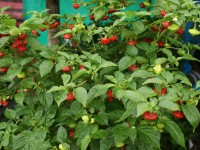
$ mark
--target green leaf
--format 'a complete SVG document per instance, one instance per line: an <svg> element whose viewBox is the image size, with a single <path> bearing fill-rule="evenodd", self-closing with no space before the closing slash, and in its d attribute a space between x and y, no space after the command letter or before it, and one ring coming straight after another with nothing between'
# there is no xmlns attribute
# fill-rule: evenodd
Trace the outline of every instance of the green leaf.
<svg viewBox="0 0 200 150"><path fill-rule="evenodd" d="M125 56L121 58L119 62L119 70L122 71L128 68L128 67L136 62L136 60L132 59L133 58L129 56Z"/></svg>
<svg viewBox="0 0 200 150"><path fill-rule="evenodd" d="M23 105L23 102L25 98L25 94L23 93L18 93L16 94L15 94L14 98L17 104Z"/></svg>
<svg viewBox="0 0 200 150"><path fill-rule="evenodd" d="M77 79L83 75L88 73L89 72L85 69L83 69L79 70L78 72L75 72L77 73L72 76L72 80L70 81L73 81Z"/></svg>
<svg viewBox="0 0 200 150"><path fill-rule="evenodd" d="M175 111L180 110L179 106L173 102L169 100L163 100L159 102L159 106L166 109L171 111Z"/></svg>
<svg viewBox="0 0 200 150"><path fill-rule="evenodd" d="M15 119L16 117L16 111L15 111L11 109L9 109L7 108L4 113L5 117L11 120Z"/></svg>
<svg viewBox="0 0 200 150"><path fill-rule="evenodd" d="M99 65L98 69L103 68L115 66L118 66L116 64L110 61L104 61Z"/></svg>
<svg viewBox="0 0 200 150"><path fill-rule="evenodd" d="M163 84L164 82L164 81L157 77L153 78L151 78L147 79L144 83L143 81L143 85L151 83L159 84Z"/></svg>
<svg viewBox="0 0 200 150"><path fill-rule="evenodd" d="M124 90L123 92L123 96L122 100L124 98L132 100L133 102L146 101L146 99L143 94L138 91L128 90Z"/></svg>
<svg viewBox="0 0 200 150"><path fill-rule="evenodd" d="M149 145L149 147L154 147L152 148L160 149L160 133L155 131L151 126L147 125L142 125L144 126L140 126L136 128L137 130L138 137L140 142L145 143L147 145Z"/></svg>
<svg viewBox="0 0 200 150"><path fill-rule="evenodd" d="M137 63L142 64L150 62L149 61L146 57L140 56L136 56L135 58L137 62Z"/></svg>
<svg viewBox="0 0 200 150"><path fill-rule="evenodd" d="M79 87L74 90L74 95L77 101L83 105L85 108L87 103L88 97L88 95L86 89L82 87Z"/></svg>
<svg viewBox="0 0 200 150"><path fill-rule="evenodd" d="M95 116L95 121L101 125L108 125L108 117L106 113L104 112L99 112L98 115Z"/></svg>
<svg viewBox="0 0 200 150"><path fill-rule="evenodd" d="M97 20L103 17L105 13L104 6L99 6L95 8L94 12L94 16L95 20Z"/></svg>
<svg viewBox="0 0 200 150"><path fill-rule="evenodd" d="M108 131L106 130L101 129L97 131L93 134L92 135L91 137L95 139L103 139L107 137L108 135Z"/></svg>
<svg viewBox="0 0 200 150"><path fill-rule="evenodd" d="M125 143L124 142L129 136L129 128L127 124L119 124L121 125L117 125L115 128L114 126L113 133L115 144L121 143Z"/></svg>
<svg viewBox="0 0 200 150"><path fill-rule="evenodd" d="M47 58L51 58L52 56L52 51L48 50L43 50L43 51L39 53L42 57Z"/></svg>
<svg viewBox="0 0 200 150"><path fill-rule="evenodd" d="M127 38L135 37L136 35L133 31L125 28L122 28L121 33L122 37Z"/></svg>
<svg viewBox="0 0 200 150"><path fill-rule="evenodd" d="M199 111L196 106L192 105L181 105L182 110L185 116L189 122L193 127L193 131L194 130L198 127L200 120L200 115Z"/></svg>
<svg viewBox="0 0 200 150"><path fill-rule="evenodd" d="M24 58L21 62L21 66L23 66L29 63L33 60L33 57L27 57L29 58Z"/></svg>
<svg viewBox="0 0 200 150"><path fill-rule="evenodd" d="M50 107L52 105L53 101L53 94L51 93L40 93L38 97L39 101L43 106Z"/></svg>
<svg viewBox="0 0 200 150"><path fill-rule="evenodd" d="M0 67L5 67L10 65L13 64L13 59L11 58L1 58L0 61Z"/></svg>
<svg viewBox="0 0 200 150"><path fill-rule="evenodd" d="M113 86L113 84L98 84L94 86L89 90L88 97L88 99L91 100L106 93L107 92L109 88Z"/></svg>
<svg viewBox="0 0 200 150"><path fill-rule="evenodd" d="M157 58L155 61L155 65L159 65L165 63L167 60L167 58L163 57L161 58Z"/></svg>
<svg viewBox="0 0 200 150"><path fill-rule="evenodd" d="M58 91L54 93L54 98L58 105L59 107L60 105L63 101L65 101L67 93L67 91Z"/></svg>
<svg viewBox="0 0 200 150"><path fill-rule="evenodd" d="M144 95L144 97L148 98L153 97L157 95L150 87L147 86L143 86L139 88L138 91Z"/></svg>
<svg viewBox="0 0 200 150"><path fill-rule="evenodd" d="M71 78L72 77L68 74L62 74L61 77L63 81L64 86L68 84Z"/></svg>
<svg viewBox="0 0 200 150"><path fill-rule="evenodd" d="M138 49L133 45L128 45L126 48L126 53L130 56L137 56L138 54Z"/></svg>
<svg viewBox="0 0 200 150"><path fill-rule="evenodd" d="M196 82L196 87L195 85L196 90L198 88L200 88L200 80Z"/></svg>
<svg viewBox="0 0 200 150"><path fill-rule="evenodd" d="M29 88L37 84L33 81L33 78L24 78L20 83L20 85L24 88Z"/></svg>
<svg viewBox="0 0 200 150"><path fill-rule="evenodd" d="M162 120L164 124L165 128L165 130L169 133L176 143L180 145L185 148L185 141L183 132L182 132L180 127L177 125L179 124L177 124L166 117L163 117Z"/></svg>
<svg viewBox="0 0 200 150"><path fill-rule="evenodd" d="M14 77L16 77L16 75L20 73L22 69L22 67L14 66L16 67L10 67L8 70L7 75L9 79L13 80Z"/></svg>
<svg viewBox="0 0 200 150"><path fill-rule="evenodd" d="M47 74L50 73L54 65L52 61L50 60L44 60L39 66L40 73L41 77L42 77Z"/></svg>
<svg viewBox="0 0 200 150"><path fill-rule="evenodd" d="M137 132L135 128L133 127L129 127L128 134L128 135L130 138L132 142L133 143L134 143L137 137Z"/></svg>
<svg viewBox="0 0 200 150"><path fill-rule="evenodd" d="M81 141L81 150L87 150L87 148L89 144L91 141L91 137L88 135L84 137Z"/></svg>
<svg viewBox="0 0 200 150"><path fill-rule="evenodd" d="M162 71L161 74L165 79L167 82L167 83L171 83L173 80L174 79L173 74L167 71Z"/></svg>
<svg viewBox="0 0 200 150"><path fill-rule="evenodd" d="M136 70L132 73L131 77L133 78L135 77L146 78L150 78L156 76L154 74L145 70Z"/></svg>
<svg viewBox="0 0 200 150"><path fill-rule="evenodd" d="M150 106L148 102L141 102L137 104L137 117L138 117L144 113L145 112L149 110Z"/></svg>
<svg viewBox="0 0 200 150"><path fill-rule="evenodd" d="M0 48L1 48L8 42L9 38L10 37L5 36L7 37L1 37L0 40ZM1 66L1 62L0 64Z"/></svg>
<svg viewBox="0 0 200 150"><path fill-rule="evenodd" d="M109 135L111 136L107 136L106 138L100 140L100 150L110 150L110 148L114 145L114 141L113 136Z"/></svg>
<svg viewBox="0 0 200 150"><path fill-rule="evenodd" d="M9 132L5 132L3 136L2 137L2 141L1 142L2 146L6 146L5 147L9 145L10 139L10 133Z"/></svg>
<svg viewBox="0 0 200 150"><path fill-rule="evenodd" d="M52 88L48 90L47 93L58 91L60 91L67 90L66 86L58 86L60 87L56 86L52 86L54 87L50 87Z"/></svg>
<svg viewBox="0 0 200 150"><path fill-rule="evenodd" d="M75 135L74 138L80 138L81 139L88 135L90 135L90 133L92 130L92 125L91 124L87 124L83 122L79 122L77 126L75 131Z"/></svg>
<svg viewBox="0 0 200 150"><path fill-rule="evenodd" d="M61 126L60 126L57 132L57 141L60 143L65 143L67 139L67 132L65 128Z"/></svg>

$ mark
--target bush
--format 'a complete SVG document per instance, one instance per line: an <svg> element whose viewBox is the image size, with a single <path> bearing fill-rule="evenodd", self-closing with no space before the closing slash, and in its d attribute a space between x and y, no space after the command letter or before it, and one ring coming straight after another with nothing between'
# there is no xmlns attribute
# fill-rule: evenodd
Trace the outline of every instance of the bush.
<svg viewBox="0 0 200 150"><path fill-rule="evenodd" d="M193 88L187 77L182 71L183 60L197 60L189 53L194 49L200 49L198 45L184 44L182 38L186 22L192 21L199 22L198 14L200 6L189 0L164 0L161 5L152 5L146 1L140 4L141 11L126 11L122 9L132 4L128 2L111 1L76 2L79 6L90 7L91 24L84 26L84 17L79 15L64 15L54 14L50 15L45 12L31 12L32 18L23 22L19 27L15 26L16 20L3 13L0 19L0 48L1 52L0 59L0 89L1 105L5 106L9 103L16 102L15 107L6 109L0 125L0 146L5 149L20 150L24 149L37 150L58 149L65 150L69 149L94 150L125 149L129 150L136 149L165 149L171 147L186 148L185 138L195 130L199 123L200 117L197 107L200 92ZM63 39L62 44L51 47L43 45L36 39L43 30L55 28L61 30L54 36ZM194 27L189 33L198 35L199 31ZM168 146L164 144L165 139L172 141ZM56 20L62 18L64 23L60 25ZM2 12L7 8L1 8Z"/></svg>

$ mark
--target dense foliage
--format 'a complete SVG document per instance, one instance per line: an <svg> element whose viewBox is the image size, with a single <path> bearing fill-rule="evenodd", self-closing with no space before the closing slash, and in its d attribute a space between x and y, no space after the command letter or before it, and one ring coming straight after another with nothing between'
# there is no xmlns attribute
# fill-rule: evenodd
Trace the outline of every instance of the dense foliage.
<svg viewBox="0 0 200 150"><path fill-rule="evenodd" d="M6 109L0 123L0 147L10 150L46 150L51 149L70 150L103 150L116 149L131 150L135 149L144 150L165 149L171 145L186 148L187 135L195 130L199 123L200 119L199 111L196 106L199 100L200 92L193 88L187 77L182 71L183 60L197 60L189 54L194 49L200 50L197 45L185 44L182 39L186 22L199 22L199 6L190 0L163 0L161 4L153 5L146 1L139 4L140 11L127 11L125 8L131 5L133 1L103 0L92 0L88 2L76 1L73 6L76 10L80 7L88 7L90 11L90 16L49 14L45 12L29 12L33 16L28 20L24 21L19 27L15 26L16 20L3 13L7 8L1 8L0 23L0 96L2 108L13 102L14 107ZM60 29L54 37L60 37L62 44L51 47L41 44L37 39L41 32L54 28ZM200 34L195 25L189 32L194 36ZM166 146L163 141L167 138L172 139L172 143ZM85 17L90 19L88 25L84 23ZM59 23L56 19L62 19L63 23Z"/></svg>

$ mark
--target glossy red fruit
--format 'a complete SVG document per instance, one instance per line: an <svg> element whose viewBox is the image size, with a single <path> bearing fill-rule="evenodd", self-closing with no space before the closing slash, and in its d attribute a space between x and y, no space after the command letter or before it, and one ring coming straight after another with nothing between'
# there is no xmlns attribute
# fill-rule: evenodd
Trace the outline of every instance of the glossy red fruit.
<svg viewBox="0 0 200 150"><path fill-rule="evenodd" d="M37 30L33 30L31 31L32 35L36 36L40 36L40 35Z"/></svg>
<svg viewBox="0 0 200 150"><path fill-rule="evenodd" d="M0 52L0 57L2 57L6 54L4 52Z"/></svg>
<svg viewBox="0 0 200 150"><path fill-rule="evenodd" d="M160 31L159 30L159 28L157 27L151 27L151 31L152 30L156 32Z"/></svg>
<svg viewBox="0 0 200 150"><path fill-rule="evenodd" d="M115 42L118 38L118 36L114 35L108 39L112 42Z"/></svg>
<svg viewBox="0 0 200 150"><path fill-rule="evenodd" d="M27 45L28 43L28 41L26 39L22 41L22 45Z"/></svg>
<svg viewBox="0 0 200 150"><path fill-rule="evenodd" d="M164 21L166 22L162 22L162 26L165 28L169 28L167 27L173 24L170 22Z"/></svg>
<svg viewBox="0 0 200 150"><path fill-rule="evenodd" d="M134 45L135 47L136 43L136 40L131 40L127 42L127 45Z"/></svg>
<svg viewBox="0 0 200 150"><path fill-rule="evenodd" d="M106 101L111 103L112 102L114 98L112 97L108 97L107 96Z"/></svg>
<svg viewBox="0 0 200 150"><path fill-rule="evenodd" d="M72 38L72 34L64 34L63 38L64 36L64 39L68 39Z"/></svg>
<svg viewBox="0 0 200 150"><path fill-rule="evenodd" d="M74 134L75 134L74 130L71 129L69 132L69 136L72 138L74 138Z"/></svg>
<svg viewBox="0 0 200 150"><path fill-rule="evenodd" d="M162 95L160 96L167 94L167 89L164 87L162 87L160 91L157 91L156 87L155 89L154 87L154 92L158 94L158 95Z"/></svg>
<svg viewBox="0 0 200 150"><path fill-rule="evenodd" d="M128 70L129 68L129 71L134 71L139 68L139 65L137 64L135 65L134 65L129 66Z"/></svg>
<svg viewBox="0 0 200 150"><path fill-rule="evenodd" d="M179 28L175 33L181 35L185 34L184 33L184 29L183 28Z"/></svg>
<svg viewBox="0 0 200 150"><path fill-rule="evenodd" d="M69 92L71 93L67 94L66 101L73 101L75 98L73 92Z"/></svg>
<svg viewBox="0 0 200 150"><path fill-rule="evenodd" d="M80 65L79 68L79 70L81 70L85 68L83 65Z"/></svg>
<svg viewBox="0 0 200 150"><path fill-rule="evenodd" d="M146 6L143 2L139 4L140 8L146 8Z"/></svg>
<svg viewBox="0 0 200 150"><path fill-rule="evenodd" d="M17 51L20 52L25 52L27 50L26 46L22 45L20 45L17 47Z"/></svg>
<svg viewBox="0 0 200 150"><path fill-rule="evenodd" d="M22 34L18 36L18 39L22 40L26 39L27 35L26 33L22 33Z"/></svg>
<svg viewBox="0 0 200 150"><path fill-rule="evenodd" d="M95 20L94 14L90 14L90 18L91 20Z"/></svg>
<svg viewBox="0 0 200 150"><path fill-rule="evenodd" d="M57 28L58 27L60 23L58 21L54 22L51 26L51 28Z"/></svg>
<svg viewBox="0 0 200 150"><path fill-rule="evenodd" d="M110 42L109 38L102 38L100 42L104 45L108 45Z"/></svg>
<svg viewBox="0 0 200 150"><path fill-rule="evenodd" d="M15 39L13 43L12 42L12 46L13 48L17 48L20 44L20 40L19 39Z"/></svg>
<svg viewBox="0 0 200 150"><path fill-rule="evenodd" d="M9 101L8 100L4 101L2 101L4 100L0 101L1 105L5 107L6 106L8 105Z"/></svg>
<svg viewBox="0 0 200 150"><path fill-rule="evenodd" d="M106 20L110 17L107 16L104 16L103 15L102 20Z"/></svg>
<svg viewBox="0 0 200 150"><path fill-rule="evenodd" d="M165 10L161 10L160 13L161 16L163 17L167 14Z"/></svg>
<svg viewBox="0 0 200 150"><path fill-rule="evenodd" d="M143 117L145 120L152 121L156 120L158 117L157 113L152 112L152 113L148 111L146 111L143 115Z"/></svg>
<svg viewBox="0 0 200 150"><path fill-rule="evenodd" d="M115 98L114 97L112 90L108 90L106 94L107 94L107 97Z"/></svg>
<svg viewBox="0 0 200 150"><path fill-rule="evenodd" d="M40 31L44 32L46 29L47 28L39 28Z"/></svg>
<svg viewBox="0 0 200 150"><path fill-rule="evenodd" d="M81 6L77 3L71 5L76 9L77 9Z"/></svg>
<svg viewBox="0 0 200 150"><path fill-rule="evenodd" d="M71 66L67 66L61 69L61 70L66 73L70 72L72 68Z"/></svg>
<svg viewBox="0 0 200 150"><path fill-rule="evenodd" d="M184 118L185 116L182 111L173 111L172 113L175 118L180 119Z"/></svg>
<svg viewBox="0 0 200 150"><path fill-rule="evenodd" d="M165 43L161 41L158 41L157 43L160 48L164 47L164 45Z"/></svg>
<svg viewBox="0 0 200 150"><path fill-rule="evenodd" d="M4 67L0 68L0 73L6 73L8 69L8 67Z"/></svg>
<svg viewBox="0 0 200 150"><path fill-rule="evenodd" d="M115 12L116 11L112 8L108 10L108 13L111 14Z"/></svg>
<svg viewBox="0 0 200 150"><path fill-rule="evenodd" d="M74 25L73 24L69 24L68 27L69 29L73 29Z"/></svg>

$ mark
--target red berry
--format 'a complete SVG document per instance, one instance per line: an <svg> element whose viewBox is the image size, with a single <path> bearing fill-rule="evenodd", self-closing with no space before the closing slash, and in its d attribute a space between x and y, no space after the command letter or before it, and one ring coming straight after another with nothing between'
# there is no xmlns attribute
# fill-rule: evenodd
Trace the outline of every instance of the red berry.
<svg viewBox="0 0 200 150"><path fill-rule="evenodd" d="M111 14L115 12L115 10L111 8L111 9L108 10L108 13Z"/></svg>
<svg viewBox="0 0 200 150"><path fill-rule="evenodd" d="M102 38L100 42L104 45L106 45L110 43L110 40L107 38Z"/></svg>
<svg viewBox="0 0 200 150"><path fill-rule="evenodd" d="M95 19L94 14L90 14L90 19L93 20Z"/></svg>
<svg viewBox="0 0 200 150"><path fill-rule="evenodd" d="M18 39L22 40L26 39L27 35L26 33L22 33L22 34L18 36Z"/></svg>
<svg viewBox="0 0 200 150"><path fill-rule="evenodd" d="M39 30L43 32L44 30L45 32L46 28L39 28Z"/></svg>
<svg viewBox="0 0 200 150"><path fill-rule="evenodd" d="M6 100L7 101L2 101L0 102L3 107L4 105L4 107L8 105L9 102Z"/></svg>
<svg viewBox="0 0 200 150"><path fill-rule="evenodd" d="M167 22L162 22L162 26L165 28L166 28L171 25L173 24L170 22L165 21Z"/></svg>
<svg viewBox="0 0 200 150"><path fill-rule="evenodd" d="M161 41L158 41L157 43L160 48L164 47L164 45L165 43Z"/></svg>
<svg viewBox="0 0 200 150"><path fill-rule="evenodd" d="M8 67L4 67L0 68L0 73L6 73L8 69Z"/></svg>
<svg viewBox="0 0 200 150"><path fill-rule="evenodd" d="M108 97L106 98L107 102L111 102L110 103L113 101L113 97Z"/></svg>
<svg viewBox="0 0 200 150"><path fill-rule="evenodd" d="M27 50L26 46L20 45L17 47L17 51L20 52L25 52Z"/></svg>
<svg viewBox="0 0 200 150"><path fill-rule="evenodd" d="M112 90L108 90L106 94L107 94L107 97L114 98L114 96Z"/></svg>
<svg viewBox="0 0 200 150"><path fill-rule="evenodd" d="M153 113L152 111L152 113L148 111L146 111L143 115L143 117L145 120L152 121L156 120L158 117L157 113Z"/></svg>
<svg viewBox="0 0 200 150"><path fill-rule="evenodd" d="M102 20L106 20L110 17L107 16L104 16L103 15Z"/></svg>
<svg viewBox="0 0 200 150"><path fill-rule="evenodd" d="M146 8L145 4L143 2L139 4L140 8Z"/></svg>
<svg viewBox="0 0 200 150"><path fill-rule="evenodd" d="M20 44L20 40L19 39L15 39L12 45L13 48L17 48Z"/></svg>
<svg viewBox="0 0 200 150"><path fill-rule="evenodd" d="M183 28L179 28L175 33L176 33L180 35L184 34L184 32Z"/></svg>
<svg viewBox="0 0 200 150"><path fill-rule="evenodd" d="M69 73L67 72L71 71L72 67L71 69L71 66L67 66L61 69L61 70L66 73Z"/></svg>
<svg viewBox="0 0 200 150"><path fill-rule="evenodd" d="M4 52L0 52L0 57L2 57L6 54Z"/></svg>
<svg viewBox="0 0 200 150"><path fill-rule="evenodd" d="M33 30L30 32L34 35L37 35L38 31L37 33L37 30Z"/></svg>
<svg viewBox="0 0 200 150"><path fill-rule="evenodd" d="M113 42L117 40L118 38L118 36L114 35L108 39L112 42Z"/></svg>
<svg viewBox="0 0 200 150"><path fill-rule="evenodd" d="M175 118L180 119L184 118L185 117L182 111L173 111L172 113Z"/></svg>
<svg viewBox="0 0 200 150"><path fill-rule="evenodd" d="M86 68L82 65L80 65L79 68L79 70Z"/></svg>
<svg viewBox="0 0 200 150"><path fill-rule="evenodd" d="M73 101L75 98L73 92L69 92L71 93L67 94L66 101Z"/></svg>
<svg viewBox="0 0 200 150"><path fill-rule="evenodd" d="M134 71L139 68L139 65L137 64L135 65L134 65L129 66L128 70L129 68L129 71Z"/></svg>
<svg viewBox="0 0 200 150"><path fill-rule="evenodd" d="M77 9L81 6L77 3L71 5L76 9Z"/></svg>
<svg viewBox="0 0 200 150"><path fill-rule="evenodd" d="M165 10L161 10L160 13L161 16L163 17L167 14Z"/></svg>
<svg viewBox="0 0 200 150"><path fill-rule="evenodd" d="M69 24L68 27L71 29L73 29L74 25L73 24Z"/></svg>
<svg viewBox="0 0 200 150"><path fill-rule="evenodd" d="M57 28L58 27L60 23L56 21L57 22L54 22L51 26L51 28Z"/></svg>
<svg viewBox="0 0 200 150"><path fill-rule="evenodd" d="M72 34L64 34L64 39L68 39L72 38Z"/></svg>
<svg viewBox="0 0 200 150"><path fill-rule="evenodd" d="M130 40L132 41L128 41L127 44L128 45L134 45L135 46L136 45L136 41L134 40Z"/></svg>
<svg viewBox="0 0 200 150"><path fill-rule="evenodd" d="M71 129L69 132L70 137L73 138L74 138L74 132L75 134L74 130Z"/></svg>
<svg viewBox="0 0 200 150"><path fill-rule="evenodd" d="M164 87L162 87L160 91L159 90L158 92L156 88L154 88L154 92L158 94L159 95L165 95L167 93L167 89Z"/></svg>
<svg viewBox="0 0 200 150"><path fill-rule="evenodd" d="M151 27L151 31L152 30L156 32L160 31L159 30L159 28L157 27Z"/></svg>

